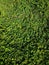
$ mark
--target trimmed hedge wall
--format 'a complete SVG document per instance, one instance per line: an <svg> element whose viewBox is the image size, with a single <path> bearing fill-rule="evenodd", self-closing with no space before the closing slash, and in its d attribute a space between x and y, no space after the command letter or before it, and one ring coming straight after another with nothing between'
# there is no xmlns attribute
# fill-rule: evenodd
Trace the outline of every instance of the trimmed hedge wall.
<svg viewBox="0 0 49 65"><path fill-rule="evenodd" d="M0 0L0 65L49 65L49 0Z"/></svg>

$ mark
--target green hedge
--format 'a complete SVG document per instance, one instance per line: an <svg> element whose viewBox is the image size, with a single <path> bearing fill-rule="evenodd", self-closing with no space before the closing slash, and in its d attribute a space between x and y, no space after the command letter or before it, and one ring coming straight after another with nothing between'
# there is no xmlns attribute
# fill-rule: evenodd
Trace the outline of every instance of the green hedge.
<svg viewBox="0 0 49 65"><path fill-rule="evenodd" d="M0 0L0 65L49 65L49 0Z"/></svg>

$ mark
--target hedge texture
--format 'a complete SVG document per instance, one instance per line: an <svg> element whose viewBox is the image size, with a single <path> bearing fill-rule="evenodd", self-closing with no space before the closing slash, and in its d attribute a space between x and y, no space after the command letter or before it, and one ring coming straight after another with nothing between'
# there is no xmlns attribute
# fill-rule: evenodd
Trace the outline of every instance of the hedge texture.
<svg viewBox="0 0 49 65"><path fill-rule="evenodd" d="M0 65L49 65L49 0L0 0Z"/></svg>

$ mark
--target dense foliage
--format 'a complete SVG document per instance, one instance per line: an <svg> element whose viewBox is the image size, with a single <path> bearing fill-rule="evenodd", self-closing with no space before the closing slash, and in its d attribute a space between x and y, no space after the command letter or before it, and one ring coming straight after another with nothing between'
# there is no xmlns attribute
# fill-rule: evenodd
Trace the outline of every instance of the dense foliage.
<svg viewBox="0 0 49 65"><path fill-rule="evenodd" d="M0 0L0 65L49 65L49 0Z"/></svg>

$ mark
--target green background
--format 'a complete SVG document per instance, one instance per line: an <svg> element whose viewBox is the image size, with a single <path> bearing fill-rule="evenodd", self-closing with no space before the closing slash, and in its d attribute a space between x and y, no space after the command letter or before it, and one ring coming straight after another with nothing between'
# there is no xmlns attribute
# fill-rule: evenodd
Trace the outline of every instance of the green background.
<svg viewBox="0 0 49 65"><path fill-rule="evenodd" d="M0 0L0 65L49 65L49 0Z"/></svg>

